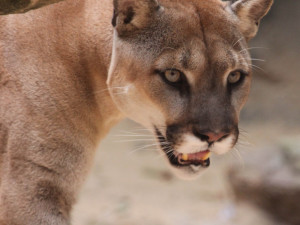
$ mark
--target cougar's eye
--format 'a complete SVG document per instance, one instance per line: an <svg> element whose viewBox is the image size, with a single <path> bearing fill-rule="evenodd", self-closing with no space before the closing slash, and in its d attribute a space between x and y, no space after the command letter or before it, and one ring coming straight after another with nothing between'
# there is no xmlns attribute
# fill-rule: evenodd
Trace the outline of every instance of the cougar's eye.
<svg viewBox="0 0 300 225"><path fill-rule="evenodd" d="M176 83L180 81L181 79L181 73L177 70L173 69L169 69L170 70L166 70L164 73L165 79L172 83Z"/></svg>
<svg viewBox="0 0 300 225"><path fill-rule="evenodd" d="M239 71L235 71L231 72L228 76L227 81L228 79L228 83L233 84L237 83L242 77L242 73Z"/></svg>
<svg viewBox="0 0 300 225"><path fill-rule="evenodd" d="M159 69L154 70L154 73L159 75L160 76L162 81L164 82L172 88L176 88L174 89L180 91L180 94L183 95L188 94L190 89L189 86L188 81L184 73L179 70L175 69L171 68L173 69L157 70Z"/></svg>

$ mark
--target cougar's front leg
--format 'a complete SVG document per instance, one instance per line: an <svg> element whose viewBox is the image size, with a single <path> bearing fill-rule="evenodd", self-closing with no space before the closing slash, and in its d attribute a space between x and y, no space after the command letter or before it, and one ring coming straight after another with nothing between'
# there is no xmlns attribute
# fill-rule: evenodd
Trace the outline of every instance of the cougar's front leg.
<svg viewBox="0 0 300 225"><path fill-rule="evenodd" d="M71 207L74 201L74 196L69 194L61 187L54 182L48 181L34 182L34 177L31 182L27 182L27 184L20 184L24 182L22 181L18 184L12 181L4 184L1 191L0 219L0 225L51 225L66 225L70 224L70 220L69 216Z"/></svg>
<svg viewBox="0 0 300 225"><path fill-rule="evenodd" d="M87 156L85 150L78 145L72 144L57 139L53 139L45 143L35 143L33 144L26 141L15 140L10 143L19 143L13 146L8 146L8 154L5 156L3 168L4 168L0 191L0 225L66 225L70 224L70 212L83 177L86 169Z"/></svg>

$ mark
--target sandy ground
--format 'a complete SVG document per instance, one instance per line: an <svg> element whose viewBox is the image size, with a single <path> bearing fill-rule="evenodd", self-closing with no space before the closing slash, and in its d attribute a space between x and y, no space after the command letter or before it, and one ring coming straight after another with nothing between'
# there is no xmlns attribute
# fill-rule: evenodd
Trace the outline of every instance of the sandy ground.
<svg viewBox="0 0 300 225"><path fill-rule="evenodd" d="M238 147L239 151L234 150L224 156L213 156L211 166L195 181L185 181L177 178L171 173L165 160L157 150L152 138L147 132L139 130L139 126L129 121L125 121L115 127L101 145L97 153L93 169L83 189L78 202L73 213L73 225L228 225L251 225L255 224L264 225L274 225L282 223L273 221L262 212L250 205L235 201L227 181L227 170L233 164L239 163L242 170L244 153L251 151L256 154L255 149L259 150L274 143L274 136L278 135L278 131L282 131L282 126L273 124L268 126L250 125L244 125L244 131L241 137L241 142ZM286 135L300 133L300 131L289 130L285 132ZM137 133L141 135L137 137L125 136L132 133Z"/></svg>

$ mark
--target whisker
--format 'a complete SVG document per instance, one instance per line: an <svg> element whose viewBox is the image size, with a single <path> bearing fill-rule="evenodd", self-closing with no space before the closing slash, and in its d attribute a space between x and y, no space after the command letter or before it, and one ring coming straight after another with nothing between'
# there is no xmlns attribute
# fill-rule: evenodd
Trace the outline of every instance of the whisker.
<svg viewBox="0 0 300 225"><path fill-rule="evenodd" d="M175 151L171 148L164 153L168 154L173 151Z"/></svg>
<svg viewBox="0 0 300 225"><path fill-rule="evenodd" d="M232 48L234 48L236 44L240 42L244 37L242 37L236 41L232 46Z"/></svg>
<svg viewBox="0 0 300 225"><path fill-rule="evenodd" d="M131 131L121 131L121 133L126 134L142 134L140 132L138 133Z"/></svg>
<svg viewBox="0 0 300 225"><path fill-rule="evenodd" d="M266 60L261 59L251 58L252 61L257 61L266 62Z"/></svg>
<svg viewBox="0 0 300 225"><path fill-rule="evenodd" d="M122 135L113 135L116 137L153 137L154 139L154 136L153 135L149 135L137 134L122 134L124 135L120 134Z"/></svg>
<svg viewBox="0 0 300 225"><path fill-rule="evenodd" d="M239 151L235 146L234 148L234 152L232 153L236 153L236 155L243 168L245 167L245 162Z"/></svg>
<svg viewBox="0 0 300 225"><path fill-rule="evenodd" d="M266 60L262 59L254 58L250 58L250 57L246 59L253 61L257 61L266 62ZM237 59L241 60L243 59L245 59L241 57ZM251 64L246 63L249 65Z"/></svg>
<svg viewBox="0 0 300 225"><path fill-rule="evenodd" d="M256 49L267 49L269 48L261 47L249 47L251 48L246 48L241 50L239 53L243 52L244 51Z"/></svg>
<svg viewBox="0 0 300 225"><path fill-rule="evenodd" d="M156 158L159 159L157 158L162 158L166 156L164 152L160 151L159 150L158 156L154 157Z"/></svg>
<svg viewBox="0 0 300 225"><path fill-rule="evenodd" d="M121 142L130 142L145 141L155 141L152 139L134 139L130 140L115 140L115 142L118 142L116 143Z"/></svg>
<svg viewBox="0 0 300 225"><path fill-rule="evenodd" d="M256 68L264 72L265 73L266 73L265 70L264 70L260 67L256 65L253 65L252 63L252 67Z"/></svg>
<svg viewBox="0 0 300 225"><path fill-rule="evenodd" d="M128 154L132 154L138 151L144 150L148 150L150 147L157 146L157 143L153 144L147 145L131 150Z"/></svg>
<svg viewBox="0 0 300 225"><path fill-rule="evenodd" d="M162 158L167 156L168 157L164 152L160 151L158 156L155 158L159 159L157 158Z"/></svg>

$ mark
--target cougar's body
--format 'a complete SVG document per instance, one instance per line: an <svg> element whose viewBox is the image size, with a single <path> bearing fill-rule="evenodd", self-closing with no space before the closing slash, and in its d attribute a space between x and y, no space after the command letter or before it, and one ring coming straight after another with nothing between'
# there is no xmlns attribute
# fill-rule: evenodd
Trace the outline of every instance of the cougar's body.
<svg viewBox="0 0 300 225"><path fill-rule="evenodd" d="M53 212L60 213L67 219L76 194L90 166L92 158L100 138L104 136L111 126L120 119L120 114L112 102L107 89L106 82L107 74L110 61L113 29L111 25L112 5L111 1L84 1L72 0L50 6L24 14L4 16L0 17L0 177L1 181L0 188L0 218L10 218L17 215L13 220L18 224L51 224L51 217L43 217L35 222L29 221L43 211ZM46 201L42 206L34 203L40 201ZM0 224L7 225L11 223L0 222ZM48 206L46 202L52 202ZM54 204L56 208L49 206ZM65 224L62 222L54 224Z"/></svg>
<svg viewBox="0 0 300 225"><path fill-rule="evenodd" d="M247 3L252 1L263 10L252 20L259 21L270 7L273 1L261 0L242 0L230 9L229 4L216 0L173 1L169 0L162 1L160 6L156 0L118 0L66 0L66 1L23 14L0 16L0 225L11 225L70 224L70 212L80 188L90 168L95 150L100 141L114 124L125 116L134 119L150 129L157 136L163 151L165 143L172 144L175 156L182 153L191 146L201 150L209 148L228 149L236 143L238 133L237 128L238 114L244 103L249 90L250 78L243 82L244 91L236 91L237 98L231 101L224 93L222 83L226 83L228 68L237 69L238 62L226 63L223 59L230 58L232 54L226 54L234 48L237 53L245 48L247 40L253 37L258 28L246 24L250 17L239 23L238 18L247 14L253 5ZM189 88L179 89L180 93L165 84L165 71L172 67L173 74L178 75L173 68L176 64L177 54L182 64L182 71L187 70L185 79ZM197 111L199 101L209 102L202 97L207 95L214 107ZM219 74L220 85L212 85L212 71L210 65L216 65L214 71ZM184 166L183 170L192 171L193 165ZM246 50L243 61L250 64ZM229 28L225 27L230 18L236 22L231 22ZM250 67L244 65L243 69L250 73ZM236 14L234 18L229 17L230 12ZM122 88L122 94L113 91ZM201 94L197 94L200 90L206 90ZM246 1L246 10L242 6ZM202 135L203 130L210 131ZM191 154L197 150L190 149ZM177 27L173 31L170 26ZM207 78L202 74L210 74ZM214 94L210 95L210 88Z"/></svg>

